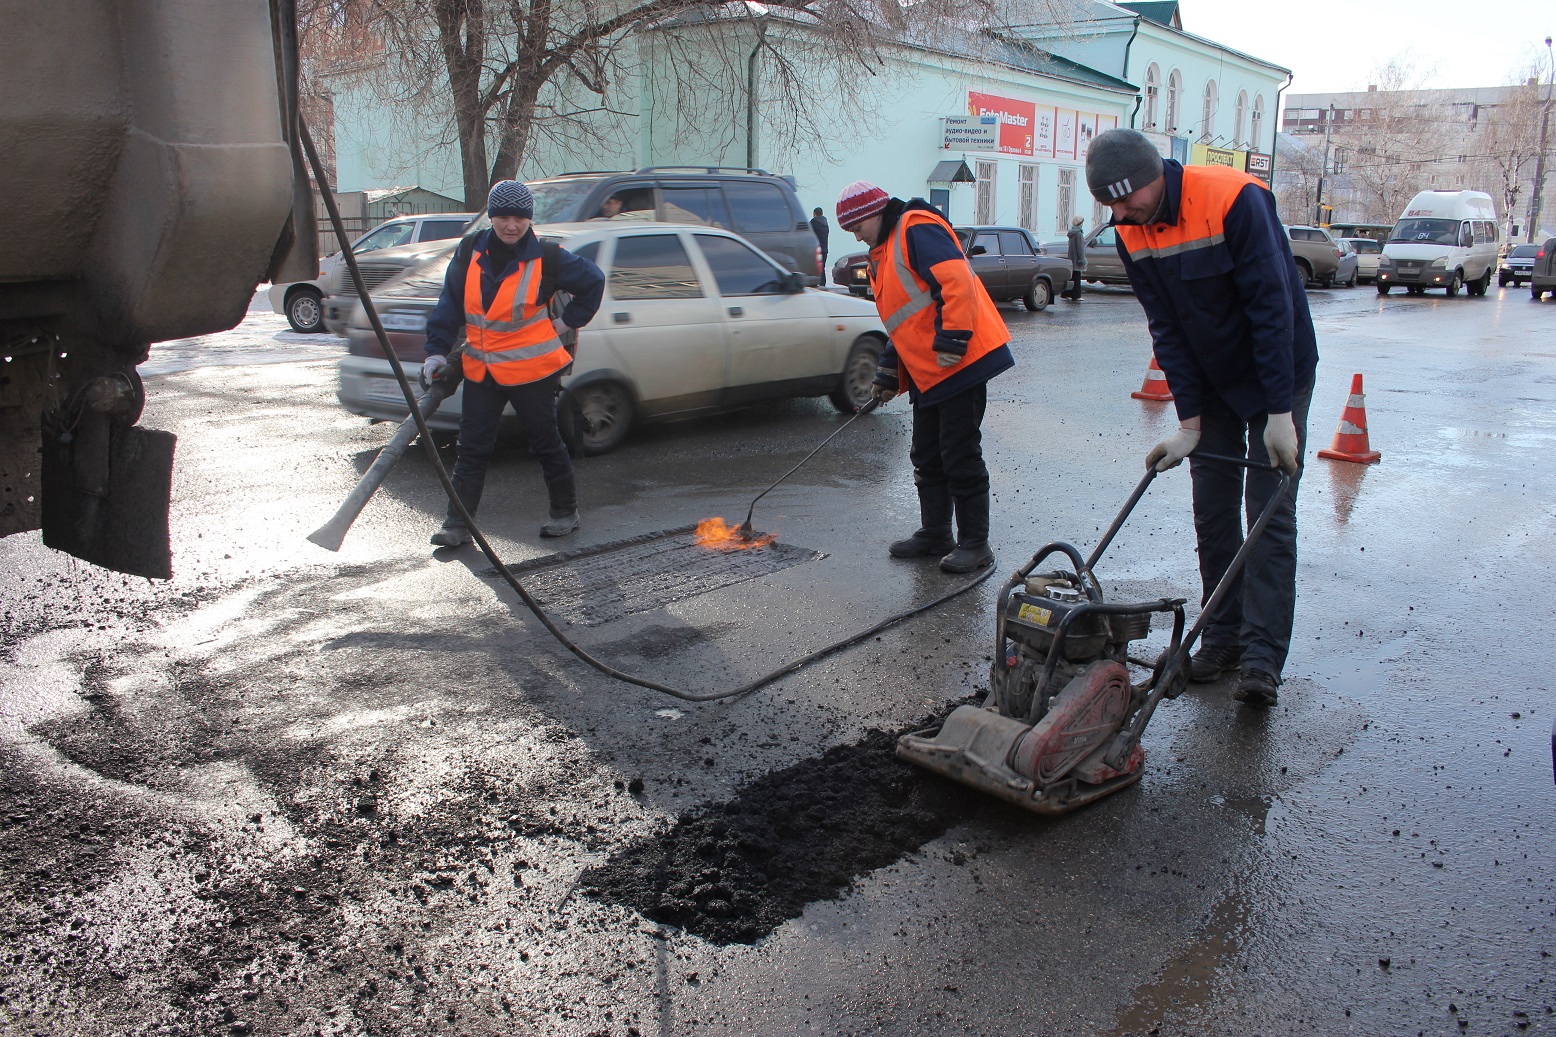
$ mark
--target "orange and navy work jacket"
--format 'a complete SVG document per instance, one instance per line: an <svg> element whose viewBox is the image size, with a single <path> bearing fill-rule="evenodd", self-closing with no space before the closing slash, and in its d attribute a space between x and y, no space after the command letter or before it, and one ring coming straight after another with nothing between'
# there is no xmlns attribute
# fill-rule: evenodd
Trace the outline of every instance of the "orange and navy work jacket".
<svg viewBox="0 0 1556 1037"><path fill-rule="evenodd" d="M427 353L448 354L462 324L466 339L463 361L464 377L480 382L488 375L500 385L519 385L540 381L565 367L572 360L552 325L547 299L541 299L542 249L531 231L513 247L516 258L498 271L489 254L492 231L462 242L451 261L442 296L428 323ZM571 327L582 327L593 317L603 293L603 276L591 262L559 249L559 270L556 275L556 288L572 293L572 297L561 318Z"/></svg>
<svg viewBox="0 0 1556 1037"><path fill-rule="evenodd" d="M1118 249L1149 323L1155 356L1167 379L1180 419L1201 415L1208 394L1217 396L1245 421L1263 412L1290 412L1295 390L1312 384L1318 353L1302 275L1296 265L1271 192L1258 179L1227 167L1181 165L1171 160L1164 162L1165 196L1160 218L1145 225L1117 225Z"/></svg>
<svg viewBox="0 0 1556 1037"><path fill-rule="evenodd" d="M932 207L916 198L905 205L897 201L886 210L882 240L869 251L869 275L877 307L891 340L881 358L877 382L893 389L907 388L916 402L933 405L973 385L984 382L1015 364L1008 348L1009 333L988 292L973 271L949 223ZM936 352L961 356L957 364L944 368L938 365Z"/></svg>

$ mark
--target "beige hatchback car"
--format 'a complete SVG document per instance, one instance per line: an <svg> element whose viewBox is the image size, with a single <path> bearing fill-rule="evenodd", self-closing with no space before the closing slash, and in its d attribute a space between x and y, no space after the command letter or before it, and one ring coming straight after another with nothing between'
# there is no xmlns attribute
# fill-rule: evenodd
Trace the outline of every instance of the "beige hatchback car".
<svg viewBox="0 0 1556 1037"><path fill-rule="evenodd" d="M1334 283L1344 253L1326 229L1319 227L1294 225L1286 227L1296 264L1303 273L1306 282L1328 288Z"/></svg>
<svg viewBox="0 0 1556 1037"><path fill-rule="evenodd" d="M579 332L575 367L563 381L564 403L579 420L562 424L586 454L600 454L619 446L637 421L695 416L777 398L827 396L838 410L850 414L870 399L874 373L888 337L872 302L803 285L803 275L789 271L736 234L712 227L645 222L592 221L536 226L536 233L597 264L607 277L604 299L593 321ZM371 293L392 347L414 376L423 360L427 317L437 303L456 242L446 250ZM347 327L348 355L341 362L338 397L345 409L378 420L402 420L408 414L403 394L358 303ZM456 391L428 422L433 428L457 429L462 396Z"/></svg>

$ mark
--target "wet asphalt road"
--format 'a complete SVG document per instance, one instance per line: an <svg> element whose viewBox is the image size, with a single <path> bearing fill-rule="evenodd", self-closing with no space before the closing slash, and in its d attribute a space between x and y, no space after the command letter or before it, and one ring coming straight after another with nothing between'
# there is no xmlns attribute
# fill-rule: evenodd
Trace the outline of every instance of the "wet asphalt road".
<svg viewBox="0 0 1556 1037"><path fill-rule="evenodd" d="M443 507L425 455L407 456L335 556L303 539L330 515L389 433L342 412L333 401L333 339L290 335L279 317L259 312L227 337L154 349L144 423L180 434L173 515L176 579L155 585L74 563L24 535L0 542L0 1031L20 1033L1051 1034L1503 1034L1555 1032L1550 657L1556 381L1556 306L1508 289L1483 299L1405 298L1336 289L1311 295L1322 350L1302 495L1298 623L1279 708L1261 715L1232 704L1225 685L1201 685L1159 710L1145 738L1148 772L1139 786L1057 821L975 801L940 834L869 867L752 943L706 941L590 892L589 870L653 846L692 808L763 809L741 791L879 732L900 730L984 686L992 633L991 584L739 700L697 706L600 676L559 647L472 550L432 557L425 542ZM667 607L568 628L581 644L620 668L697 692L732 687L954 586L934 570L885 558L884 543L915 526L905 400L864 419L757 507L755 526L820 557L687 598L664 576ZM1131 295L1108 288L1037 314L1004 306L1019 366L992 384L985 432L1002 575L1055 537L1089 548L1136 482L1145 450L1173 425L1170 409L1129 399L1146 370L1146 325ZM581 462L582 547L719 515L736 524L752 498L842 421L822 400L643 430L616 454ZM1098 570L1115 599L1194 594L1198 589L1183 470L1159 479ZM506 561L548 555L540 473L520 448L496 461L479 518ZM1320 462L1356 371L1364 373L1376 467Z"/></svg>

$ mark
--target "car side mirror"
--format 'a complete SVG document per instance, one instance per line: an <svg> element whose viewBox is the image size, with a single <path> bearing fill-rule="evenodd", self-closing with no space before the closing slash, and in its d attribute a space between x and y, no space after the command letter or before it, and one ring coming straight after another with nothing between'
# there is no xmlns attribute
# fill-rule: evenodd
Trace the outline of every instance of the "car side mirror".
<svg viewBox="0 0 1556 1037"><path fill-rule="evenodd" d="M785 274L783 280L783 285L785 293L794 294L803 292L805 287L805 280L803 275L798 272L790 272Z"/></svg>
<svg viewBox="0 0 1556 1037"><path fill-rule="evenodd" d="M987 254L987 247L980 245L974 245L968 249L967 256L972 257Z"/></svg>

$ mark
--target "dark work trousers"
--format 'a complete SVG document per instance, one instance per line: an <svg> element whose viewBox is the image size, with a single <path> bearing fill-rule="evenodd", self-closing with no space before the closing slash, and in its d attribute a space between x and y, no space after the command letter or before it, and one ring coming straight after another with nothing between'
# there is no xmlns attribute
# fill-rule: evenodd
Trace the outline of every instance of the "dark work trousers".
<svg viewBox="0 0 1556 1037"><path fill-rule="evenodd" d="M463 398L456 462L452 477L477 486L482 484L497 440L499 421L505 405L511 402L525 434L530 451L540 463L544 477L548 482L572 472L572 463L559 431L556 409L556 375L523 385L505 386L494 382L489 375L478 383L467 379L463 383Z"/></svg>
<svg viewBox="0 0 1556 1037"><path fill-rule="evenodd" d="M1066 293L1071 299L1079 299L1081 296L1081 288L1082 272L1079 270L1073 270L1071 279L1068 283Z"/></svg>
<svg viewBox="0 0 1556 1037"><path fill-rule="evenodd" d="M979 383L933 406L913 406L913 421L910 454L916 485L926 488L945 486L953 499L967 498L986 493L989 489L989 475L981 453L981 422L985 413L987 396L986 383Z"/></svg>
<svg viewBox="0 0 1556 1037"><path fill-rule="evenodd" d="M819 284L824 287L827 283L827 259L828 253L824 247L820 254L820 279Z"/></svg>
<svg viewBox="0 0 1556 1037"><path fill-rule="evenodd" d="M1203 646L1242 646L1242 666L1262 670L1279 679L1288 654L1294 617L1297 548L1296 497L1307 439L1307 418L1312 390L1311 383L1294 392L1292 414L1299 446L1299 469L1291 485L1222 602L1202 631ZM1279 482L1278 474L1190 458L1192 498L1202 581L1202 605L1207 601L1243 542L1245 528L1252 528ZM1267 416L1261 413L1246 423L1211 391L1206 393L1197 453L1229 455L1267 464L1269 460L1263 439Z"/></svg>

